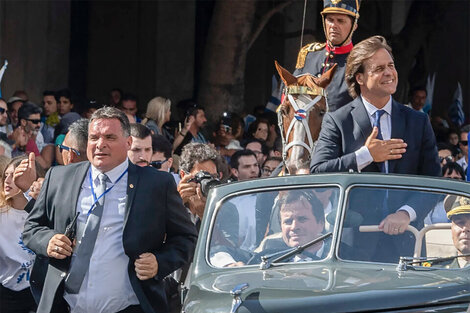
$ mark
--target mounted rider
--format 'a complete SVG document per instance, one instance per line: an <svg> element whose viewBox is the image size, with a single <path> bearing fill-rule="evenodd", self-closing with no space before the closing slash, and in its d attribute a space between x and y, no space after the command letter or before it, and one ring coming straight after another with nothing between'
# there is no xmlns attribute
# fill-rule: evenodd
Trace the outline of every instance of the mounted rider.
<svg viewBox="0 0 470 313"><path fill-rule="evenodd" d="M336 63L337 69L332 81L326 89L327 95L328 111L334 111L353 100L348 93L344 75L345 75L346 61L349 54L353 47L351 39L354 31L356 30L359 17L360 0L324 0L324 10L321 12L324 32L327 40L324 44L316 42L308 44L301 49L298 55L296 67L294 74L296 76L303 74L309 73L316 76L320 76L327 71Z"/></svg>

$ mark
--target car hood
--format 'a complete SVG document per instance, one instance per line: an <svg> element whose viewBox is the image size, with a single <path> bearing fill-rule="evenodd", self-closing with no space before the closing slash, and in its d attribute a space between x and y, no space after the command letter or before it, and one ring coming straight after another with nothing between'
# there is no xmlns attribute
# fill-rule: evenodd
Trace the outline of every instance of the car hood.
<svg viewBox="0 0 470 313"><path fill-rule="evenodd" d="M185 304L185 312L229 312L233 297L229 292L237 285L245 283L249 285L242 293L241 298L244 301L237 312L341 312L378 311L412 307L417 308L430 307L470 302L470 270L458 270L426 268L419 270L397 271L393 265L382 266L350 263L341 263L341 266L326 266L310 264L283 265L265 270L252 267L230 269L198 277L198 283L191 286Z"/></svg>

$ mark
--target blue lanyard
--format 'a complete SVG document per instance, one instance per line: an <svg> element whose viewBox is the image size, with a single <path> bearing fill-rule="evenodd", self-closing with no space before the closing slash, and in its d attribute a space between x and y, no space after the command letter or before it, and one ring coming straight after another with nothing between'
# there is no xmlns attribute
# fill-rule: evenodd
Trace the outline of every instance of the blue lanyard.
<svg viewBox="0 0 470 313"><path fill-rule="evenodd" d="M91 191L92 195L93 195L94 201L87 214L87 219L96 206L96 203L106 194L118 183L123 176L127 173L128 169L126 167L126 169L119 177L113 185L105 190L102 194L97 197L94 191L92 176L91 171L90 169L89 174L89 182L91 187Z"/></svg>

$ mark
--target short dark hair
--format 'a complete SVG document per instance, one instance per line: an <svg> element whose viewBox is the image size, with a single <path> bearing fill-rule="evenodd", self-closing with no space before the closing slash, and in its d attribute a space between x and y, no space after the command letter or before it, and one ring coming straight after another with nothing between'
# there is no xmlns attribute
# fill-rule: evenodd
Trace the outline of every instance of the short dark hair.
<svg viewBox="0 0 470 313"><path fill-rule="evenodd" d="M153 153L158 152L159 152L163 153L165 158L167 159L171 157L172 157L172 146L170 142L162 135L161 135L156 134L152 135L152 147Z"/></svg>
<svg viewBox="0 0 470 313"><path fill-rule="evenodd" d="M469 133L470 133L470 124L465 124L467 125L462 126L460 130L460 134L459 135L464 132Z"/></svg>
<svg viewBox="0 0 470 313"><path fill-rule="evenodd" d="M68 129L68 133L73 139L80 154L86 155L87 146L88 138L88 132L89 120L85 118L80 118L82 119L77 120L70 125Z"/></svg>
<svg viewBox="0 0 470 313"><path fill-rule="evenodd" d="M124 101L133 101L137 102L137 96L136 96L133 94L129 93L125 93L121 98L121 102Z"/></svg>
<svg viewBox="0 0 470 313"><path fill-rule="evenodd" d="M60 89L62 90L57 91L56 95L56 99L59 99L59 101L61 97L67 98L72 104L74 104L74 100L71 89L66 88L64 89Z"/></svg>
<svg viewBox="0 0 470 313"><path fill-rule="evenodd" d="M130 124L128 119L126 115L120 110L116 108L108 106L104 106L93 113L90 119L90 123L91 123L95 120L100 119L118 119L121 125L121 126L124 136L130 136Z"/></svg>
<svg viewBox="0 0 470 313"><path fill-rule="evenodd" d="M195 164L211 160L217 166L217 160L218 154L216 150L210 146L206 144L200 143L190 143L185 145L182 151L180 159L180 169L187 173L191 172Z"/></svg>
<svg viewBox="0 0 470 313"><path fill-rule="evenodd" d="M151 135L151 131L147 126L137 123L131 123L130 126L130 135L133 137L140 139L144 139Z"/></svg>
<svg viewBox="0 0 470 313"><path fill-rule="evenodd" d="M246 150L240 150L234 153L231 158L230 161L230 165L232 169L237 169L238 171L239 163L239 159L243 156L253 156L256 160L256 155L253 151L245 149Z"/></svg>
<svg viewBox="0 0 470 313"><path fill-rule="evenodd" d="M269 153L269 149L264 142L256 138L250 138L245 141L244 140L243 146L246 150L247 145L254 142L259 143L261 146L261 151L264 155L268 155Z"/></svg>
<svg viewBox="0 0 470 313"><path fill-rule="evenodd" d="M43 97L48 96L53 96L55 98L56 102L59 102L60 98L58 96L57 98L57 93L54 91L49 90L45 90L43 93Z"/></svg>
<svg viewBox="0 0 470 313"><path fill-rule="evenodd" d="M348 92L350 96L354 99L361 94L360 86L356 80L356 74L360 73L364 73L364 62L368 59L372 57L379 49L385 49L390 55L393 58L391 47L388 45L386 39L382 36L372 36L360 42L354 46L349 55L347 59L345 74L345 80L348 87Z"/></svg>
<svg viewBox="0 0 470 313"><path fill-rule="evenodd" d="M26 102L19 108L18 113L18 121L23 120L21 119L27 120L31 114L41 114L42 112L42 108L37 105L31 102Z"/></svg>
<svg viewBox="0 0 470 313"><path fill-rule="evenodd" d="M442 142L438 142L437 145L437 149L438 151L443 150L448 150L452 152L453 147L446 143Z"/></svg>
<svg viewBox="0 0 470 313"><path fill-rule="evenodd" d="M415 86L414 88L410 89L409 96L411 99L417 91L424 91L426 94L427 96L427 91L425 87L423 86Z"/></svg>
<svg viewBox="0 0 470 313"><path fill-rule="evenodd" d="M463 169L458 163L454 162L447 162L442 168L442 176L443 176L447 173L451 173L454 171L458 173L461 177L462 180L465 180L465 173Z"/></svg>
<svg viewBox="0 0 470 313"><path fill-rule="evenodd" d="M269 157L264 161L263 166L269 161L275 161L280 163L284 160L280 157L272 156L273 157Z"/></svg>
<svg viewBox="0 0 470 313"><path fill-rule="evenodd" d="M186 111L186 116L192 116L196 117L196 116L200 110L204 111L204 108L196 103L194 101L193 105L189 106Z"/></svg>
<svg viewBox="0 0 470 313"><path fill-rule="evenodd" d="M306 201L311 207L312 212L317 222L325 223L325 218L323 206L319 199L311 191L303 190L290 190L285 193L281 195L279 199L279 203L280 211L282 212L285 205L293 203L299 201Z"/></svg>

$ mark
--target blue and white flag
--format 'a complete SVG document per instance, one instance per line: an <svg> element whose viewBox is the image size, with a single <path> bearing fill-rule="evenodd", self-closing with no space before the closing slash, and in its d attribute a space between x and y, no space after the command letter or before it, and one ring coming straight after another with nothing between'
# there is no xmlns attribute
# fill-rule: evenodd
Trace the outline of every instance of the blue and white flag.
<svg viewBox="0 0 470 313"><path fill-rule="evenodd" d="M448 113L449 117L454 124L460 127L464 124L465 120L465 115L463 109L463 102L462 89L460 83L459 81L455 92L453 97L453 101L450 107L449 108Z"/></svg>
<svg viewBox="0 0 470 313"><path fill-rule="evenodd" d="M271 96L267 104L266 105L266 110L269 110L275 112L277 108L281 102L281 92L280 87L278 83L278 81L275 75L273 75L272 78L272 89Z"/></svg>
<svg viewBox="0 0 470 313"><path fill-rule="evenodd" d="M434 89L435 83L436 73L431 74L433 75L428 75L426 85L426 91L427 95L425 104L423 108L423 111L428 114L429 114L432 108Z"/></svg>

